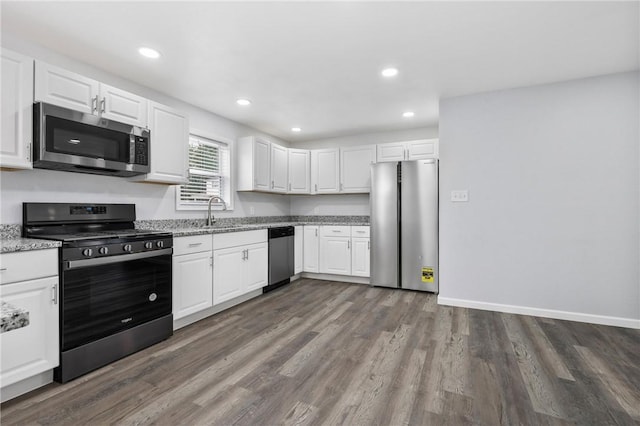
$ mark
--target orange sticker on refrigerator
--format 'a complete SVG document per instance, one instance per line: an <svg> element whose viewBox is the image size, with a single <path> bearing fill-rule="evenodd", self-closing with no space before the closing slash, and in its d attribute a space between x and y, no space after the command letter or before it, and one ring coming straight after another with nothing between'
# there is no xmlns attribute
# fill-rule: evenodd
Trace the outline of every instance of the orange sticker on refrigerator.
<svg viewBox="0 0 640 426"><path fill-rule="evenodd" d="M423 267L421 271L421 281L425 283L433 283L434 281L434 272L433 268L427 267Z"/></svg>

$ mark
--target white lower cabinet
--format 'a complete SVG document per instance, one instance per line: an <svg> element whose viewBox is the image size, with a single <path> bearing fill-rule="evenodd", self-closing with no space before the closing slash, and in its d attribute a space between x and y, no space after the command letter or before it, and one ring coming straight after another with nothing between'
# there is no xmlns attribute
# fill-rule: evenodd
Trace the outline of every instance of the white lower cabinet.
<svg viewBox="0 0 640 426"><path fill-rule="evenodd" d="M309 225L304 225L303 248L303 272L318 273L319 271L319 226Z"/></svg>
<svg viewBox="0 0 640 426"><path fill-rule="evenodd" d="M53 369L59 365L59 308L57 248L27 252L5 253L0 256L1 273L0 300L14 307L28 311L29 325L0 333L0 382L3 388ZM3 400L6 395L3 389Z"/></svg>
<svg viewBox="0 0 640 426"><path fill-rule="evenodd" d="M304 235L303 226L295 226L294 231L294 274L300 274L303 270L304 243Z"/></svg>
<svg viewBox="0 0 640 426"><path fill-rule="evenodd" d="M212 239L211 235L195 235L197 236L175 237L174 242L173 270L172 274L173 284L173 316L176 320L211 307L213 303L213 278Z"/></svg>
<svg viewBox="0 0 640 426"><path fill-rule="evenodd" d="M342 275L351 275L351 239L350 226L321 226L320 241L319 272L322 273Z"/></svg>
<svg viewBox="0 0 640 426"><path fill-rule="evenodd" d="M263 287L268 284L268 255L267 230L257 230L224 234L215 234L213 238L213 266L214 270L213 279L213 304L217 305Z"/></svg>
<svg viewBox="0 0 640 426"><path fill-rule="evenodd" d="M351 275L355 276L368 277L370 276L370 238L363 238L353 237L351 240Z"/></svg>

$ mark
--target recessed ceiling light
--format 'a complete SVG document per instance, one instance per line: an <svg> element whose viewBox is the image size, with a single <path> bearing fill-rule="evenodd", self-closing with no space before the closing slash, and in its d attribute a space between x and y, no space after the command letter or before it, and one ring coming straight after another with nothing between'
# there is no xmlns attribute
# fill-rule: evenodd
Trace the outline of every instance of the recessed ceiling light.
<svg viewBox="0 0 640 426"><path fill-rule="evenodd" d="M299 127L292 127L291 130L293 132L301 132L301 128Z"/></svg>
<svg viewBox="0 0 640 426"><path fill-rule="evenodd" d="M237 99L236 103L239 105L243 106L247 106L251 104L251 101L247 99Z"/></svg>
<svg viewBox="0 0 640 426"><path fill-rule="evenodd" d="M394 68L387 68L383 70L382 70L381 74L385 77L393 77L397 75L398 73L398 69Z"/></svg>
<svg viewBox="0 0 640 426"><path fill-rule="evenodd" d="M156 50L148 47L141 47L137 50L141 55L147 57L147 58L156 59L160 57L160 53Z"/></svg>
<svg viewBox="0 0 640 426"><path fill-rule="evenodd" d="M415 113L411 111L407 111L402 114L403 117L407 118L414 117Z"/></svg>

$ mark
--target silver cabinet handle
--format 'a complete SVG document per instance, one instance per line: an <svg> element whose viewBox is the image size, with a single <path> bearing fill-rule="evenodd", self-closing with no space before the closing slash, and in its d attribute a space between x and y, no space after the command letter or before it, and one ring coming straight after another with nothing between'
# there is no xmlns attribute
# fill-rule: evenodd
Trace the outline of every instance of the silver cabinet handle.
<svg viewBox="0 0 640 426"><path fill-rule="evenodd" d="M318 190L318 186L319 185L315 184L315 192L319 191Z"/></svg>
<svg viewBox="0 0 640 426"><path fill-rule="evenodd" d="M289 191L291 191L292 185L293 184L289 183Z"/></svg>
<svg viewBox="0 0 640 426"><path fill-rule="evenodd" d="M249 260L249 250L247 249L245 250L246 254L246 260Z"/></svg>
<svg viewBox="0 0 640 426"><path fill-rule="evenodd" d="M213 267L213 256L211 256L210 259L210 266Z"/></svg>
<svg viewBox="0 0 640 426"><path fill-rule="evenodd" d="M315 235L317 238L318 234L318 230L316 227L315 231Z"/></svg>
<svg viewBox="0 0 640 426"><path fill-rule="evenodd" d="M201 242L197 243L189 243L188 246L191 247L195 247L199 246L203 244L204 243Z"/></svg>
<svg viewBox="0 0 640 426"><path fill-rule="evenodd" d="M342 232L339 230L332 230L332 232L337 233Z"/></svg>
<svg viewBox="0 0 640 426"><path fill-rule="evenodd" d="M5 267L1 268L0 267L0 272L8 271L7 270L7 268Z"/></svg>
<svg viewBox="0 0 640 426"><path fill-rule="evenodd" d="M93 112L97 111L98 97L98 95L97 95L93 98L92 99L92 112Z"/></svg>
<svg viewBox="0 0 640 426"><path fill-rule="evenodd" d="M341 191L345 190L342 188L344 188L343 183L340 183L340 191Z"/></svg>
<svg viewBox="0 0 640 426"><path fill-rule="evenodd" d="M348 249L350 249L350 240L347 241L348 245Z"/></svg>
<svg viewBox="0 0 640 426"><path fill-rule="evenodd" d="M58 283L57 283L52 286L52 302L57 305L58 303L58 293L57 291Z"/></svg>
<svg viewBox="0 0 640 426"><path fill-rule="evenodd" d="M101 112L104 113L106 108L106 98L103 98L101 101Z"/></svg>
<svg viewBox="0 0 640 426"><path fill-rule="evenodd" d="M370 250L370 242L369 240L367 246L368 250Z"/></svg>
<svg viewBox="0 0 640 426"><path fill-rule="evenodd" d="M271 185L272 190L275 186L274 183L274 180L272 180Z"/></svg>

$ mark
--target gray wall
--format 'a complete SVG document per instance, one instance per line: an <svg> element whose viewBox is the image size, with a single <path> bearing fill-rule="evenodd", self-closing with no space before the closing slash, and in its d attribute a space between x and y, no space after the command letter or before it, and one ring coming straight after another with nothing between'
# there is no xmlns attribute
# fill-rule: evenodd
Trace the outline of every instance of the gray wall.
<svg viewBox="0 0 640 426"><path fill-rule="evenodd" d="M441 284L440 301L453 304L544 314L547 310L579 320L592 320L591 315L602 317L595 321L640 327L640 234L639 76L636 72L446 99L441 102L440 114L440 262ZM455 189L469 189L469 203L451 203L450 192Z"/></svg>

